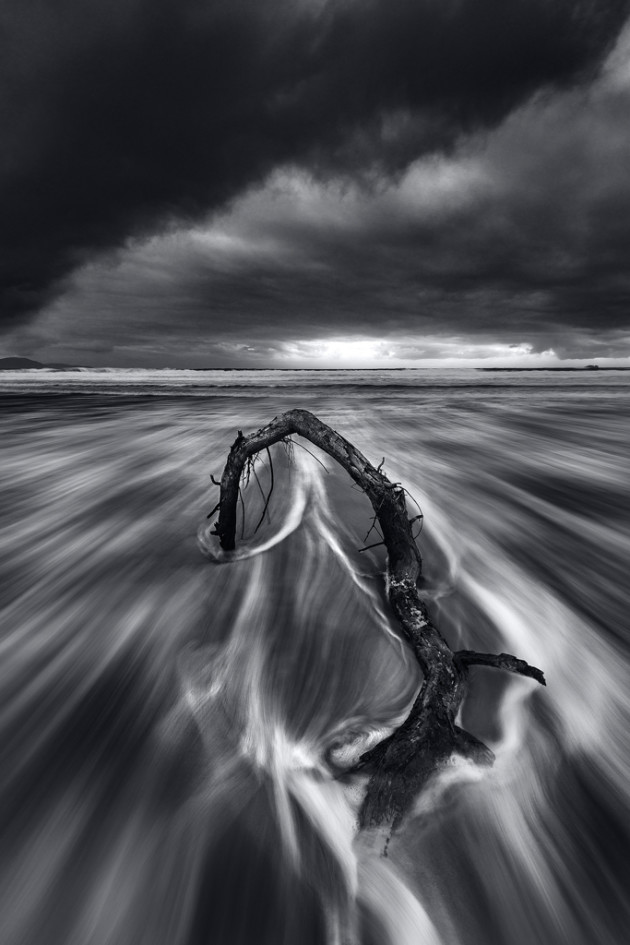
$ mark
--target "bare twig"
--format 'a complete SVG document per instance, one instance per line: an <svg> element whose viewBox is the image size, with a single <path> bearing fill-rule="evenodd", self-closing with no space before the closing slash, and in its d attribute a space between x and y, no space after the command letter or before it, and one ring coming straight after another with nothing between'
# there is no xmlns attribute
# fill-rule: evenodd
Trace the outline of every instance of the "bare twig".
<svg viewBox="0 0 630 945"><path fill-rule="evenodd" d="M221 502L220 504L220 500L215 506L209 514L208 512L207 519L213 518L212 517L220 508Z"/></svg>
<svg viewBox="0 0 630 945"><path fill-rule="evenodd" d="M327 474L329 471L325 464L310 450L300 443L290 440L289 441L293 446L297 446L305 451L315 459L324 470Z"/></svg>
<svg viewBox="0 0 630 945"><path fill-rule="evenodd" d="M542 671L524 661L506 653L496 654L480 653L469 650L461 650L454 654L455 658L462 666L481 665L500 669L532 678L546 687L546 681Z"/></svg>
<svg viewBox="0 0 630 945"><path fill-rule="evenodd" d="M252 463L252 458L250 457L247 461L245 466L243 475L244 485L245 489L249 484L251 475Z"/></svg>
<svg viewBox="0 0 630 945"><path fill-rule="evenodd" d="M366 534L363 540L365 543L373 530L379 531L376 528L376 523L378 519L378 512L382 504L382 500L378 508L375 512L370 525ZM379 534L382 539L383 536Z"/></svg>
<svg viewBox="0 0 630 945"><path fill-rule="evenodd" d="M272 458L268 447L265 448L269 459L270 479L270 485L261 516L255 529L254 534L257 532L264 519L268 509L269 503L274 487L274 475Z"/></svg>
<svg viewBox="0 0 630 945"><path fill-rule="evenodd" d="M265 494L259 479L258 475L255 470L254 468L253 470L253 474L258 487L262 497L264 501L265 499Z"/></svg>
<svg viewBox="0 0 630 945"><path fill-rule="evenodd" d="M358 549L358 552L361 553L371 549L385 545L385 541L380 541Z"/></svg>
<svg viewBox="0 0 630 945"><path fill-rule="evenodd" d="M239 485L238 491L238 495L241 505L242 512L241 531L241 539L245 538L244 537L245 527L245 507L241 488Z"/></svg>

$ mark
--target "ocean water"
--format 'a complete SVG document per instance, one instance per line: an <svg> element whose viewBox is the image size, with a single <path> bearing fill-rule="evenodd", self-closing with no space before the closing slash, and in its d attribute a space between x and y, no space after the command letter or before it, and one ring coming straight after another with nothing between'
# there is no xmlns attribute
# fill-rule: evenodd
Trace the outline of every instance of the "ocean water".
<svg viewBox="0 0 630 945"><path fill-rule="evenodd" d="M0 745L0 941L9 945L407 945L590 945L626 943L630 920L627 885L630 863L628 617L630 376L621 372L199 372L100 371L1 372ZM243 498L236 559L223 562L206 516L218 501L217 478L238 428L248 433L292 406L313 410L406 488L422 510L423 595L451 647L513 653L544 669L548 686L487 669L475 669L461 721L498 755L490 771L455 761L425 790L384 858L382 836L357 835L355 819L363 784L334 778L323 759L349 741L368 745L403 718L421 680L385 603L383 549L359 550L377 541L367 500L332 461L304 442L272 448L274 492L264 513L271 477L269 457L261 456Z"/></svg>

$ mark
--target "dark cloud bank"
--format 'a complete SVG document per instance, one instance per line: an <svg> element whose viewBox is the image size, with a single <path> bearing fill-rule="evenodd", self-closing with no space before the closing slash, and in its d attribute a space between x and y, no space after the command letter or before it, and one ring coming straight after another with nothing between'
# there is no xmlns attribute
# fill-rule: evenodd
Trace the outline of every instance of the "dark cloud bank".
<svg viewBox="0 0 630 945"><path fill-rule="evenodd" d="M402 171L418 154L449 150L463 135L493 127L538 89L567 87L594 74L618 34L630 7L628 0L383 0L213 2L209 0L73 0L56 3L5 0L0 36L0 90L2 146L0 161L0 310L6 328L28 318L60 291L66 277L95 254L178 221L191 221L225 205L283 164L299 165L318 176L347 175L371 180ZM448 274L423 273L427 293ZM415 232L411 250L437 237L428 232ZM502 265L501 280L510 282L510 269L493 254L494 263ZM466 290L466 265L458 277ZM604 247L599 265L606 267Z"/></svg>

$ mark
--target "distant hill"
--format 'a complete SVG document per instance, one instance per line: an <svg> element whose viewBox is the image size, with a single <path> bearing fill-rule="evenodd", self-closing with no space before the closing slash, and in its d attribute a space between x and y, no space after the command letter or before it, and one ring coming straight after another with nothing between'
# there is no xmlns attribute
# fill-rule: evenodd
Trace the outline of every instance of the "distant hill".
<svg viewBox="0 0 630 945"><path fill-rule="evenodd" d="M43 368L46 366L39 362L27 358L15 357L9 357L5 358L0 358L0 370L10 370L33 369Z"/></svg>

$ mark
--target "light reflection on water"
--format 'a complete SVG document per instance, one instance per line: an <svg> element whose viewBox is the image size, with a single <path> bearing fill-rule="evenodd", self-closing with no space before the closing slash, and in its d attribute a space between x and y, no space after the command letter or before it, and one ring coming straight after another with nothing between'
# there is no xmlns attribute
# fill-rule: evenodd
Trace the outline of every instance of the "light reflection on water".
<svg viewBox="0 0 630 945"><path fill-rule="evenodd" d="M627 638L629 525L627 434L629 392L597 381L591 390L556 380L549 388L378 390L238 391L205 398L6 397L3 410L2 511L1 820L3 880L0 940L31 945L364 942L433 942L447 945L622 942L629 917L623 888L628 866L628 698L623 646ZM378 837L354 838L353 819L362 786L331 780L322 756L332 745L386 731L404 711L420 680L383 611L381 550L358 554L371 520L366 501L329 462L329 473L298 448L291 463L279 446L271 515L253 541L272 547L256 556L216 566L200 554L195 533L217 498L208 473L218 475L236 429L251 430L295 404L315 411L409 489L424 509L425 595L452 646L514 653L545 669L549 688L479 668L464 713L464 725L493 745L497 766L483 775L468 766L451 767L419 800L413 817L382 860ZM246 531L256 522L263 502L254 483L248 495ZM262 460L259 471L264 492L269 474Z"/></svg>

